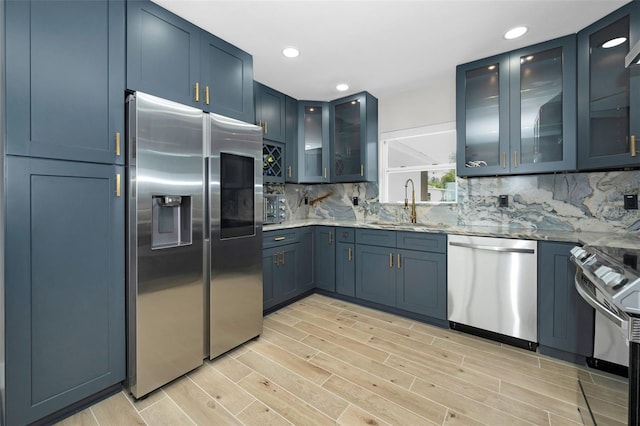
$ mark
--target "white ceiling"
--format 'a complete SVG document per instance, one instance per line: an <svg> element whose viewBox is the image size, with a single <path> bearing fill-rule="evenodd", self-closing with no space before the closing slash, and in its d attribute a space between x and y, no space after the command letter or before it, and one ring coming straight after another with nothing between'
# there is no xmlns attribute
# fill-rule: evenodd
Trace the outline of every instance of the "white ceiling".
<svg viewBox="0 0 640 426"><path fill-rule="evenodd" d="M253 55L254 79L298 99L328 100L365 90L380 98L447 80L454 74L456 65L575 32L630 1L626 0L515 0L489 1L485 0L343 1L314 0L280 1L152 0L169 10ZM517 25L527 25L530 31L518 40L505 40L502 36L505 31ZM287 46L297 46L302 53L297 59L289 59L282 56L281 49ZM343 81L351 87L346 93L338 92L334 87Z"/></svg>

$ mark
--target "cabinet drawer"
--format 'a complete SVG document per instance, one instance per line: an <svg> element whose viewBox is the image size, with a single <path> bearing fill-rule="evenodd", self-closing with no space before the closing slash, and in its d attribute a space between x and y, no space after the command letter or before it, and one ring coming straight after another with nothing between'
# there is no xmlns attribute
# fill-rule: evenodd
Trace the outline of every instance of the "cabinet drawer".
<svg viewBox="0 0 640 426"><path fill-rule="evenodd" d="M447 238L445 234L437 234L417 232L411 232L399 231L396 236L397 240L397 247L399 248L439 253L446 253L446 246Z"/></svg>
<svg viewBox="0 0 640 426"><path fill-rule="evenodd" d="M383 230L361 229L356 229L356 238L357 244L361 244L378 246L391 247L396 247L396 231Z"/></svg>
<svg viewBox="0 0 640 426"><path fill-rule="evenodd" d="M355 241L355 229L353 228L349 228L339 227L337 228L336 229L336 238L337 242L354 243Z"/></svg>
<svg viewBox="0 0 640 426"><path fill-rule="evenodd" d="M297 229L284 229L280 230L269 231L263 232L263 248L269 248L278 246L297 242L299 238Z"/></svg>

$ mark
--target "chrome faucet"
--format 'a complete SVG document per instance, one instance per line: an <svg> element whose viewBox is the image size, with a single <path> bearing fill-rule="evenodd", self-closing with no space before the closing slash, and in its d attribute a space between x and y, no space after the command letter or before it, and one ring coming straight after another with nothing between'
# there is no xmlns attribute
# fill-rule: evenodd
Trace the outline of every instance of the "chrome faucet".
<svg viewBox="0 0 640 426"><path fill-rule="evenodd" d="M410 217L411 223L416 223L417 221L416 207L415 198L415 192L414 183L413 181L410 177L405 183L405 193L404 208L407 209L408 207L408 203L407 190L409 182L410 182L412 187L411 196L412 194L411 208Z"/></svg>

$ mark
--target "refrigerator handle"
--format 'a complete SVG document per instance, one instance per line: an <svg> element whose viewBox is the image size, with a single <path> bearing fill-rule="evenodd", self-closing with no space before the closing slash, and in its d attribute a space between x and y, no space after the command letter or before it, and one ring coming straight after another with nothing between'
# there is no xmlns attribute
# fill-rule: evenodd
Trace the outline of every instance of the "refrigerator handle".
<svg viewBox="0 0 640 426"><path fill-rule="evenodd" d="M210 188L209 184L210 180L210 157L204 157L204 198L203 197L204 204L204 214L203 229L204 227L203 237L206 241L210 239L210 231L211 225L210 214L207 212L210 212Z"/></svg>

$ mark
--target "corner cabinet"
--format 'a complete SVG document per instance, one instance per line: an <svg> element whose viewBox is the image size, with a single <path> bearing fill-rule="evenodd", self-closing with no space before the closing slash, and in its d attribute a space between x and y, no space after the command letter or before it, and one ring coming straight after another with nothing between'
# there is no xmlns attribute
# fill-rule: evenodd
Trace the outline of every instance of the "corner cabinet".
<svg viewBox="0 0 640 426"><path fill-rule="evenodd" d="M578 33L578 169L585 170L630 167L640 167L640 154L635 140L640 137L640 74L638 67L624 68L625 56L633 45L640 40L640 2L633 1ZM605 48L604 43L617 38L624 38L625 42Z"/></svg>
<svg viewBox="0 0 640 426"><path fill-rule="evenodd" d="M330 154L329 141L329 103L323 102L298 101L298 144L299 148L298 157L298 175L300 183L328 183L330 180L329 159Z"/></svg>
<svg viewBox="0 0 640 426"><path fill-rule="evenodd" d="M6 154L14 155L123 165L125 64L125 5L123 1L9 1L5 3L6 61Z"/></svg>
<svg viewBox="0 0 640 426"><path fill-rule="evenodd" d="M584 364L585 358L593 355L593 346L595 313L593 308L585 302L577 292L574 284L575 266L570 260L570 251L576 244L569 243L538 241L538 336L540 353L549 355L573 362Z"/></svg>
<svg viewBox="0 0 640 426"><path fill-rule="evenodd" d="M118 195L116 174L123 176L123 168L118 166L18 157L7 157L5 292L6 374L6 424L29 424L113 386L119 386L125 375L124 197Z"/></svg>
<svg viewBox="0 0 640 426"><path fill-rule="evenodd" d="M576 67L576 38L572 35L489 58L458 66L456 70L457 162L457 172L459 176L505 175L562 171L574 171L576 167L576 87L575 83Z"/></svg>
<svg viewBox="0 0 640 426"><path fill-rule="evenodd" d="M331 182L377 181L378 123L378 100L367 92L357 94L340 99L331 102L330 113L331 157L332 161L331 168Z"/></svg>
<svg viewBox="0 0 640 426"><path fill-rule="evenodd" d="M127 2L127 89L144 92L204 110L248 122L253 123L254 119L253 92L253 65L251 55L205 31L150 1L133 0Z"/></svg>

